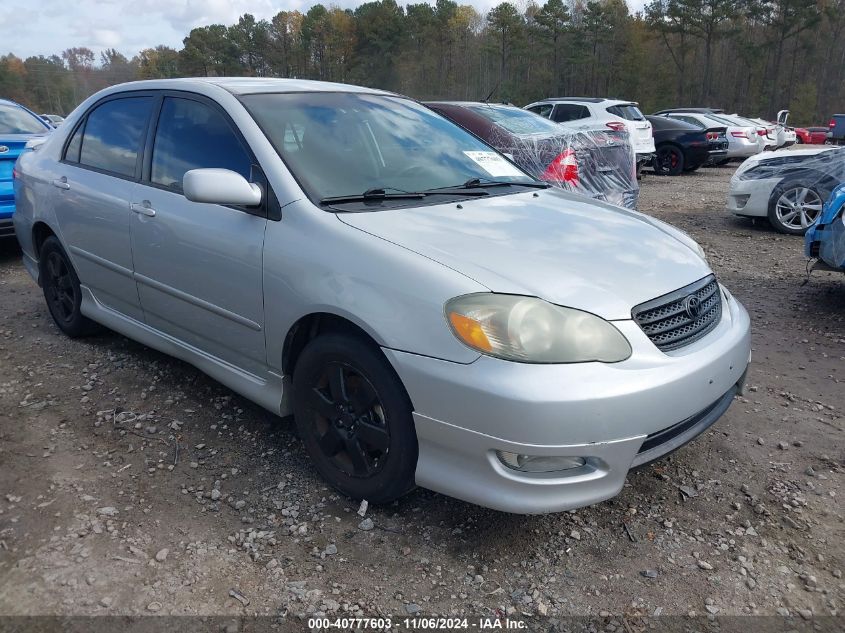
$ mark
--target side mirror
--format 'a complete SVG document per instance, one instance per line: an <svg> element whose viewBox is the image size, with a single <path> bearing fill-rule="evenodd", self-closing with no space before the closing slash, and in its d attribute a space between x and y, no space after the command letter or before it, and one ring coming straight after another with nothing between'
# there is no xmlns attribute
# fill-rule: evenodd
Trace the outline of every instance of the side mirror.
<svg viewBox="0 0 845 633"><path fill-rule="evenodd" d="M258 185L249 182L241 175L231 170L214 168L190 170L184 174L183 181L183 191L186 198L194 202L224 205L247 206L256 206L261 203L263 195L262 190Z"/></svg>

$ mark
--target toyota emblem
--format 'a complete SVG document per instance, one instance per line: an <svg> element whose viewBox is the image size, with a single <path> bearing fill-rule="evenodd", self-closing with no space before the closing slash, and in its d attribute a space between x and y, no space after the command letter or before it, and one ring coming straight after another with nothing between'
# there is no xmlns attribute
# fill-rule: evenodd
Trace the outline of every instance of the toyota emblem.
<svg viewBox="0 0 845 633"><path fill-rule="evenodd" d="M701 300L695 295L690 295L683 301L683 307L686 314L691 320L695 320L700 316L702 309Z"/></svg>

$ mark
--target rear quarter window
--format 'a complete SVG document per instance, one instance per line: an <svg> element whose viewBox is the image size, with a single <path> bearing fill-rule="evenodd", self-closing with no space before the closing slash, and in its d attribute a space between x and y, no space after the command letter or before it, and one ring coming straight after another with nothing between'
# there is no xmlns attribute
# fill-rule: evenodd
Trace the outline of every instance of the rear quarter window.
<svg viewBox="0 0 845 633"><path fill-rule="evenodd" d="M637 106L631 104L627 105L621 105L611 106L606 109L608 113L630 121L641 121L645 119L644 116Z"/></svg>

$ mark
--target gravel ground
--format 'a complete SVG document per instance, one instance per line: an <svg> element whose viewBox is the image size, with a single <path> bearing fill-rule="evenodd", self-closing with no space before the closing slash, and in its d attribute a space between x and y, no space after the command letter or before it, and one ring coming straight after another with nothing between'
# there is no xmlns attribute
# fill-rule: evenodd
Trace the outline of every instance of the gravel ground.
<svg viewBox="0 0 845 633"><path fill-rule="evenodd" d="M656 614L788 614L796 619L842 614L845 597L843 527L845 371L845 277L815 272L807 285L801 239L779 235L766 226L728 217L723 210L731 167L670 178L645 175L641 209L690 232L705 248L717 275L749 309L754 327L754 358L747 391L712 430L666 460L631 474L621 496L597 506L557 515L522 517L493 512L419 489L390 507L368 509L362 518L357 504L328 490L309 465L290 420L277 419L182 363L112 333L80 341L65 339L51 322L39 290L26 274L13 241L0 246L0 614L201 614L206 615L421 614L650 616Z"/></svg>

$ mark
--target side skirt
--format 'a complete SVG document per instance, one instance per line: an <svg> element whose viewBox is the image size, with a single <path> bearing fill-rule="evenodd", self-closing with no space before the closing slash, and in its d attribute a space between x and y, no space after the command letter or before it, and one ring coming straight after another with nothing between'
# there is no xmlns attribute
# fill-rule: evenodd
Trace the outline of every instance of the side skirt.
<svg viewBox="0 0 845 633"><path fill-rule="evenodd" d="M82 286L81 312L87 317L116 332L156 350L184 361L190 364L217 381L241 395L277 415L285 415L289 413L287 403L288 380L276 373L268 370L262 377L252 374L136 320L128 317L98 302L87 287Z"/></svg>

